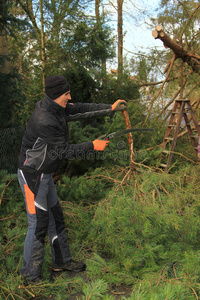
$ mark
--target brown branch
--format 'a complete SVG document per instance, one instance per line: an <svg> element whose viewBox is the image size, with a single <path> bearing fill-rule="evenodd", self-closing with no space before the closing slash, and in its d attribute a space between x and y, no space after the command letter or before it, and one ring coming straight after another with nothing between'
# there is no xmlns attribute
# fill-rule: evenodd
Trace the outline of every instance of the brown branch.
<svg viewBox="0 0 200 300"><path fill-rule="evenodd" d="M184 98L187 99L192 91L200 84L198 82L196 85L195 83L195 87L194 85L191 90L186 94ZM181 90L181 86L180 88L173 98L170 102L168 106L166 108L174 101L179 94ZM164 121L166 121L171 113L171 110L168 115L165 117ZM192 105L194 105L193 102Z"/></svg>
<svg viewBox="0 0 200 300"><path fill-rule="evenodd" d="M179 37L179 43L183 42L182 41L182 37L184 32L186 28L193 16L196 12L200 6L200 2L190 14L188 17L187 21L185 25L182 29L181 33ZM200 58L200 57L198 58L199 60Z"/></svg>
<svg viewBox="0 0 200 300"><path fill-rule="evenodd" d="M144 122L145 125L148 119L154 103L156 99L157 99L161 92L163 88L163 87L167 80L169 76L173 66L175 60L175 56L174 54L173 60L171 62L170 69L169 67L168 73L166 77L158 91L154 98L152 99L148 113Z"/></svg>
<svg viewBox="0 0 200 300"><path fill-rule="evenodd" d="M172 99L171 100L163 109L159 114L156 119L160 117L167 108L171 105L178 95L180 93L181 89L183 86L184 87L187 82L187 80L189 76L191 74L188 74L184 82L183 83L182 87L181 86L179 89ZM191 73L193 71L189 72Z"/></svg>
<svg viewBox="0 0 200 300"><path fill-rule="evenodd" d="M37 37L38 41L40 41L40 36L41 34L40 30L37 25L35 17L33 11L32 2L30 1L26 1L26 5L24 4L22 0L18 0L18 2L27 15L31 21Z"/></svg>
<svg viewBox="0 0 200 300"><path fill-rule="evenodd" d="M134 146L133 143L132 133L129 133L128 135L128 139L130 154L130 158L131 168L134 174L135 172L136 174L136 170L134 162L135 162ZM122 113L125 123L126 129L130 129L132 127L131 124L128 113L128 112L126 109L122 111Z"/></svg>
<svg viewBox="0 0 200 300"><path fill-rule="evenodd" d="M162 81L147 83L142 83L136 86L137 87L152 86L158 85L163 83L163 79ZM165 81L167 82L172 81L179 78L179 76L176 76L174 77L169 78Z"/></svg>
<svg viewBox="0 0 200 300"><path fill-rule="evenodd" d="M155 39L159 38L162 42L163 40L164 45L172 50L173 50L174 54L176 58L180 58L184 61L182 62L187 62L188 65L192 67L193 71L199 74L200 74L200 57L197 55L195 55L187 51L179 44L174 41L167 35L163 31L161 26L157 26L155 31L154 29L152 33L152 34ZM199 2L198 8L200 7L200 3Z"/></svg>
<svg viewBox="0 0 200 300"><path fill-rule="evenodd" d="M0 206L2 201L2 200L5 193L6 189L10 184L13 180L10 180L5 186L3 189L2 194L1 192L0 202Z"/></svg>

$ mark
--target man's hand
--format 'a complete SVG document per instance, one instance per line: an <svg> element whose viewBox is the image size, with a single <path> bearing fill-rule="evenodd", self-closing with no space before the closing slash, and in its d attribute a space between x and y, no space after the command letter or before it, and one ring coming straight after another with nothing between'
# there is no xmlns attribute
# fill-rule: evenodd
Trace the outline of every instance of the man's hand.
<svg viewBox="0 0 200 300"><path fill-rule="evenodd" d="M109 142L110 141L105 140L101 140L95 139L97 140L92 141L94 148L94 150L100 151L104 151Z"/></svg>
<svg viewBox="0 0 200 300"><path fill-rule="evenodd" d="M123 110L127 108L127 102L124 100L118 99L112 106L112 111L119 111Z"/></svg>

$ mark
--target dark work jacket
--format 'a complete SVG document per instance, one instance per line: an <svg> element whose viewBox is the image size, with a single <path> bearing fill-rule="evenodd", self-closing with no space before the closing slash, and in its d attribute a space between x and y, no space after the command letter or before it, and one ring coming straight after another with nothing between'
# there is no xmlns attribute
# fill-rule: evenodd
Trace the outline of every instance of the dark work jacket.
<svg viewBox="0 0 200 300"><path fill-rule="evenodd" d="M63 159L73 159L79 157L83 157L90 151L94 150L92 142L87 142L76 144L68 144L68 126L67 121L72 120L76 120L82 118L86 118L90 116L96 116L105 115L111 113L111 105L90 103L83 103L67 104L65 109L46 96L44 99L36 103L35 109L28 123L22 142L19 159L18 167L23 170L29 172L35 172L39 174L44 173L51 173L56 171Z"/></svg>

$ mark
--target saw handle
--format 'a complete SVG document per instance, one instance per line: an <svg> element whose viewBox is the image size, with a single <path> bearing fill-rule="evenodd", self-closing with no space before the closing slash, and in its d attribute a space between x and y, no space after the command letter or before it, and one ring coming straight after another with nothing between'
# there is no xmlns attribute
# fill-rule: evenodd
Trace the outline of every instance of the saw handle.
<svg viewBox="0 0 200 300"><path fill-rule="evenodd" d="M127 102L124 100L119 99L116 101L115 102L112 106L112 111L122 111L126 109L127 109Z"/></svg>

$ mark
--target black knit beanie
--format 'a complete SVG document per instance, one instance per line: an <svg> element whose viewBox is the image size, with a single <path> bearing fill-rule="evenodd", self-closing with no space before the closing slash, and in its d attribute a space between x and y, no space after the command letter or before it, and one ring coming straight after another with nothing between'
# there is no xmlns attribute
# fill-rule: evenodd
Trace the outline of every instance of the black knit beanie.
<svg viewBox="0 0 200 300"><path fill-rule="evenodd" d="M69 84L63 76L49 76L45 81L45 92L48 97L53 100L57 99L58 97L67 92L70 90L70 86Z"/></svg>

